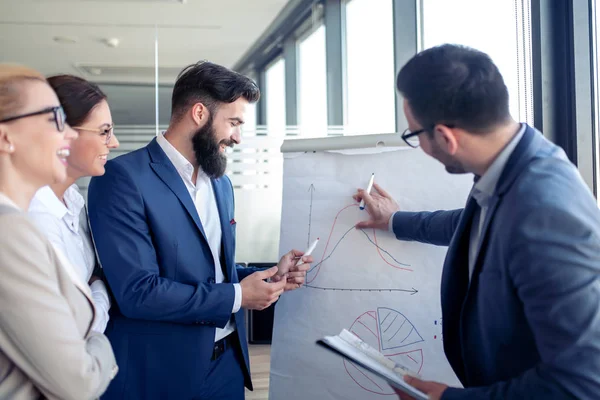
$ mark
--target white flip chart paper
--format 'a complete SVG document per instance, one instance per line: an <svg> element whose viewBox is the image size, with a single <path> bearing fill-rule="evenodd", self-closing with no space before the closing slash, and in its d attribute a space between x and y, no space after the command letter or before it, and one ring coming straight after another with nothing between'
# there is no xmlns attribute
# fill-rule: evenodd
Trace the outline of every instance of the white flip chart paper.
<svg viewBox="0 0 600 400"><path fill-rule="evenodd" d="M271 359L270 399L361 399L379 399L394 392L389 385L364 369L316 346L317 339L347 329L388 357L408 366L426 379L461 386L444 356L440 299L440 279L446 248L412 242L398 241L389 231L358 230L353 227L359 221L367 219L367 210L361 210L351 197L359 187L366 188L371 174L375 172L375 181L391 194L405 211L437 210L462 208L473 183L472 175L449 175L441 164L426 155L419 149L399 149L392 151L387 148L383 151L353 154L327 152L287 153L284 160L283 196L280 248L281 255L292 248L303 250L317 237L321 239L313 254L315 260L307 276L306 286L282 296L276 307Z"/></svg>

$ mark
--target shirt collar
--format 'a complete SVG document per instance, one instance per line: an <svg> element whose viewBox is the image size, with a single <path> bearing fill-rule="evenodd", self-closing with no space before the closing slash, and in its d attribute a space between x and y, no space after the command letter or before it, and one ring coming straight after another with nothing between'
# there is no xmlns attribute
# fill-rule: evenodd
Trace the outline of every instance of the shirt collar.
<svg viewBox="0 0 600 400"><path fill-rule="evenodd" d="M192 182L193 169L193 165L170 143L164 136L165 132L161 132L157 138L157 142L163 150L169 159L181 176L186 178L190 182ZM209 180L208 177L200 167L198 170L197 179Z"/></svg>
<svg viewBox="0 0 600 400"><path fill-rule="evenodd" d="M160 132L162 133L157 136L157 141L165 153L180 175L185 176L190 182L193 174L193 165L171 144L164 136L164 132Z"/></svg>
<svg viewBox="0 0 600 400"><path fill-rule="evenodd" d="M49 186L42 187L35 195L30 207L29 211L36 212L48 212L57 218L62 219L68 214L78 218L85 203L75 183L65 191L63 197L66 203L66 205L59 199Z"/></svg>
<svg viewBox="0 0 600 400"><path fill-rule="evenodd" d="M473 189L472 195L481 207L485 206L488 202L489 198L493 196L498 182L508 160L521 139L526 129L526 125L521 123L521 128L517 133L498 155L484 174L480 178L476 178L476 182Z"/></svg>
<svg viewBox="0 0 600 400"><path fill-rule="evenodd" d="M63 196L66 203L68 209L73 215L78 217L85 205L85 201L82 195L80 194L78 186L74 184L68 188L65 192Z"/></svg>
<svg viewBox="0 0 600 400"><path fill-rule="evenodd" d="M49 186L45 186L40 189L36 193L30 207L29 211L38 212L49 212L58 219L62 219L69 211L66 205L60 201L56 195Z"/></svg>

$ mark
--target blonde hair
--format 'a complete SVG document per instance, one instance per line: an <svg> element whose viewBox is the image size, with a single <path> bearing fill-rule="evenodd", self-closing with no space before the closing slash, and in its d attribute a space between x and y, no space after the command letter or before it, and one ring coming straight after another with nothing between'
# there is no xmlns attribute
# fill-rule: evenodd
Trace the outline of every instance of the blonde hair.
<svg viewBox="0 0 600 400"><path fill-rule="evenodd" d="M25 66L14 64L0 63L0 120L11 116L23 106L24 98L22 90L22 83L29 80L36 80L46 82L46 78L42 74L35 70Z"/></svg>

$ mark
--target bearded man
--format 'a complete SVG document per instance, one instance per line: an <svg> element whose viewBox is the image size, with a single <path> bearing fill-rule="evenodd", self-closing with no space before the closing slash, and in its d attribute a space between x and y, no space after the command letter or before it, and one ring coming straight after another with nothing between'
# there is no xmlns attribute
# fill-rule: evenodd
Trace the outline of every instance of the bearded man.
<svg viewBox="0 0 600 400"><path fill-rule="evenodd" d="M90 223L105 277L116 302L106 334L112 343L120 371L105 394L106 399L244 399L244 387L252 388L250 375L243 309L264 309L276 301L283 291L295 289L303 283L312 258L303 256L304 264L295 266L303 252L293 250L283 256L276 267L261 271L237 266L234 261L236 225L234 215L233 186L225 174L227 163L225 149L241 142L241 131L247 106L259 100L259 89L252 80L222 66L207 62L199 62L185 68L178 77L172 94L172 115L168 129L143 148L107 162L105 175L91 180L88 197Z"/></svg>

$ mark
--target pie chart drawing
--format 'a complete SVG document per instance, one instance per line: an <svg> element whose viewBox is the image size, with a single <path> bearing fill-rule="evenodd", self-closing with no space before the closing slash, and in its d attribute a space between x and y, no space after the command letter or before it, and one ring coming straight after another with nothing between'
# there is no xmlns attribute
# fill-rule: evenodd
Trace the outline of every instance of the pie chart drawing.
<svg viewBox="0 0 600 400"><path fill-rule="evenodd" d="M351 326L349 330L358 337L389 358L407 367L416 373L420 373L424 362L423 357L422 344L424 340L415 327L403 314L396 310L389 308L381 307L374 311L368 311L360 315ZM360 387L366 391L380 395L395 395L394 391L387 382L352 362L344 359L344 366L351 379Z"/></svg>

